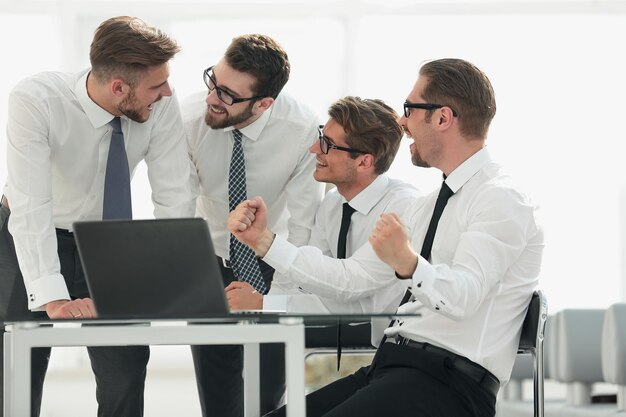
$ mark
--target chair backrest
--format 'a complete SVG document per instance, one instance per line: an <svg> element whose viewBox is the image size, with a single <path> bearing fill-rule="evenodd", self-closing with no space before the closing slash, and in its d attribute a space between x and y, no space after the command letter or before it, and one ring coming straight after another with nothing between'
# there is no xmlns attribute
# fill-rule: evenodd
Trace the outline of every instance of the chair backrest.
<svg viewBox="0 0 626 417"><path fill-rule="evenodd" d="M593 384L605 382L602 373L602 333L605 311L604 309L563 309L556 314L552 328L553 342L550 353L551 378L564 385L566 390L566 406L571 407L584 407L591 404Z"/></svg>
<svg viewBox="0 0 626 417"><path fill-rule="evenodd" d="M610 306L605 313L602 337L602 373L606 382L617 385L617 410L622 412L626 411L626 303L618 303Z"/></svg>
<svg viewBox="0 0 626 417"><path fill-rule="evenodd" d="M546 296L542 291L538 290L533 293L523 324L518 349L518 354L530 353L533 361L533 389L534 417L544 417L544 362L543 357L544 353L543 346L545 334L545 326L548 313Z"/></svg>
<svg viewBox="0 0 626 417"><path fill-rule="evenodd" d="M545 296L542 291L538 290L533 293L523 324L518 349L518 354L525 353L532 353L538 346L543 344L545 333L545 325L547 318L547 301Z"/></svg>

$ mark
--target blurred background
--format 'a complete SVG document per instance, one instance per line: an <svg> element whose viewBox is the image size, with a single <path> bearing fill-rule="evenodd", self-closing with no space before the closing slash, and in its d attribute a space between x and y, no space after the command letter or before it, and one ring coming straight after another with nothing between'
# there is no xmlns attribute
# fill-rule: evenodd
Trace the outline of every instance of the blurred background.
<svg viewBox="0 0 626 417"><path fill-rule="evenodd" d="M551 314L564 308L605 308L615 302L626 300L626 165L624 158L626 135L620 121L625 111L626 75L626 1L611 0L562 0L528 1L496 0L366 0L182 1L0 0L0 38L4 39L0 92L0 126L6 126L7 96L18 80L42 70L75 71L88 66L88 51L93 32L101 21L114 15L136 15L170 33L184 48L171 65L171 82L181 99L204 88L201 71L217 62L233 37L245 33L267 33L285 46L292 64L292 76L285 90L313 108L324 123L328 106L337 98L348 95L383 99L399 112L416 79L419 66L425 60L447 57L465 58L486 71L494 86L499 107L487 140L491 154L505 165L540 206L547 240L540 286L548 295ZM409 160L408 139L404 141L390 174L408 181L427 192L439 187L440 177L438 171L412 167ZM151 367L161 363L158 372L190 376L188 348L154 348ZM144 167L139 167L133 180L134 213L146 219L153 215ZM52 365L65 369L72 364L84 364L84 358L72 349L58 349ZM6 179L6 138L3 128L0 132L0 184ZM197 401L193 380L187 385L190 401Z"/></svg>

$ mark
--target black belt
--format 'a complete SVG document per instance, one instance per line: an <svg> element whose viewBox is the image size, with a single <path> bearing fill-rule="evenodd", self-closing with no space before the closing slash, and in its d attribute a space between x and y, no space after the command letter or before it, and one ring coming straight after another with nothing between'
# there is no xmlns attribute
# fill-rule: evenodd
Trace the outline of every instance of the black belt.
<svg viewBox="0 0 626 417"><path fill-rule="evenodd" d="M500 383L497 377L480 365L473 362L463 356L458 355L447 350L427 343L418 342L398 335L395 339L387 339L387 342L395 343L397 344L425 350L444 356L448 357L452 360L454 368L476 382L480 386L495 396L496 396L500 387Z"/></svg>
<svg viewBox="0 0 626 417"><path fill-rule="evenodd" d="M223 267L228 268L232 268L231 265L230 261L226 259L222 258L218 256L216 256L218 261Z"/></svg>

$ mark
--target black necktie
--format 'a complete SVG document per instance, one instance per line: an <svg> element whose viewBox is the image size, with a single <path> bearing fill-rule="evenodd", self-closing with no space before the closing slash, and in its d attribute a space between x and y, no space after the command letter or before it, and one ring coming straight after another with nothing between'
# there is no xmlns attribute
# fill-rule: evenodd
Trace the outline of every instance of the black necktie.
<svg viewBox="0 0 626 417"><path fill-rule="evenodd" d="M114 117L109 124L113 127L108 155L105 176L103 203L103 220L120 219L132 219L132 210L129 167L121 124L120 117Z"/></svg>
<svg viewBox="0 0 626 417"><path fill-rule="evenodd" d="M355 210L347 202L343 204L343 208L342 217L338 240L337 247L337 259L346 259L346 248L347 236L351 221L351 217Z"/></svg>
<svg viewBox="0 0 626 417"><path fill-rule="evenodd" d="M342 217L338 240L337 247L337 259L346 259L346 252L347 236L350 226L352 213L353 214L356 210L347 203L343 203L343 208ZM339 372L342 347L341 342L341 331L342 325L338 322L337 329L337 370Z"/></svg>
<svg viewBox="0 0 626 417"><path fill-rule="evenodd" d="M430 221L420 254L421 257L430 261L431 252L438 223L449 199L454 193L444 181L442 185L436 201L432 216ZM405 293L399 305L400 306L408 302L412 294L409 287ZM385 341L387 336L383 336L380 347ZM395 320L392 320L389 327L393 326Z"/></svg>
<svg viewBox="0 0 626 417"><path fill-rule="evenodd" d="M259 265L254 252L247 246L240 242L231 234L229 256L234 275L240 281L249 282L260 294L265 294L267 290ZM229 171L229 210L232 211L239 203L247 198L246 181L245 162L242 145L242 134L238 129L234 129L233 134L234 142Z"/></svg>

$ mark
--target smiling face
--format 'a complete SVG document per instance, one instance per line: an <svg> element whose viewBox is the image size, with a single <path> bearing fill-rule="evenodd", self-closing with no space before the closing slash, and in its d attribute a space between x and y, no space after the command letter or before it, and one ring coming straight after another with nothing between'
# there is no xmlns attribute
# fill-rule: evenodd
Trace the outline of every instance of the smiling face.
<svg viewBox="0 0 626 417"><path fill-rule="evenodd" d="M414 141L410 146L412 164L421 167L427 167L436 166L443 152L441 143L432 124L433 122L433 113L439 110L428 111L423 109L411 109L409 117L402 116L399 120L399 122L405 132L407 137ZM421 94L427 83L427 78L420 76L406 100L408 103L424 103L425 101Z"/></svg>
<svg viewBox="0 0 626 417"><path fill-rule="evenodd" d="M317 181L322 182L331 183L337 186L338 190L342 193L342 188L351 187L356 181L357 169L361 156L353 159L349 153L341 150L330 148L328 154L324 154L321 149L319 140L316 140L314 144L309 148L309 152L316 154L317 163L314 173L314 177ZM346 133L341 125L331 118L324 127L323 132L324 137L332 144L344 147L349 147L345 140Z"/></svg>
<svg viewBox="0 0 626 417"><path fill-rule="evenodd" d="M149 119L153 104L158 101L164 96L172 96L172 91L168 83L169 71L169 65L166 63L155 67L151 67L147 69L144 75L134 87L130 87L127 93L117 105L117 109L121 114L125 115L130 119L140 123L144 123Z"/></svg>
<svg viewBox="0 0 626 417"><path fill-rule="evenodd" d="M205 117L206 124L213 129L221 129L232 126L239 129L249 125L261 115L255 111L256 100L247 101L228 105L223 102L218 96L218 88L227 93L234 98L246 98L255 96L253 89L256 81L252 75L235 70L230 67L223 58L218 64L213 67L213 75L217 88L209 92L206 98L207 110Z"/></svg>

